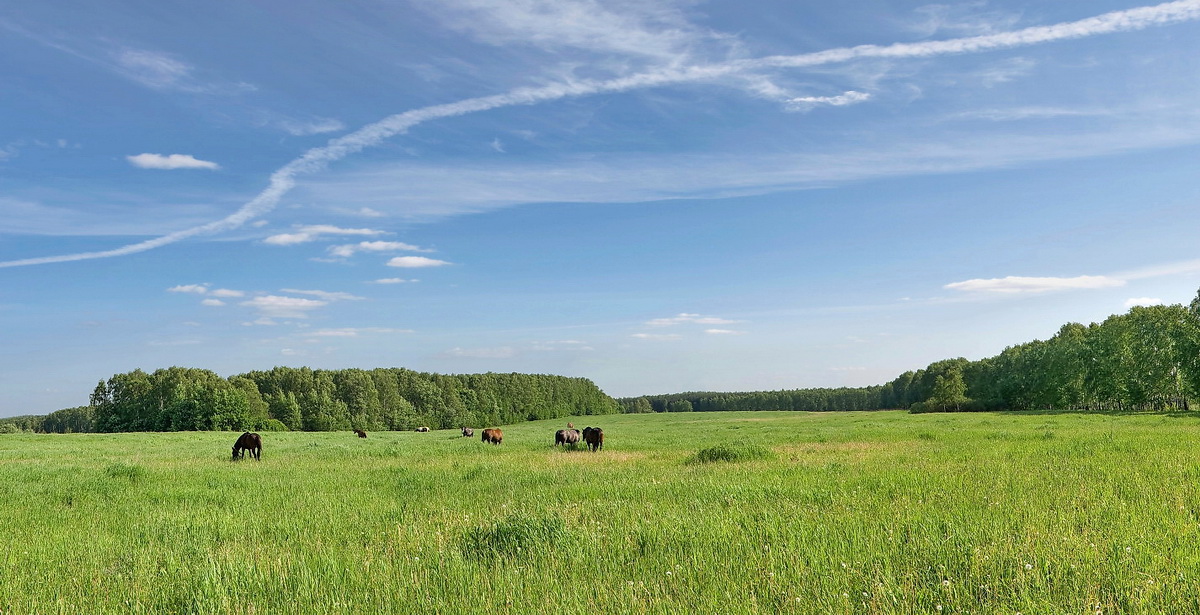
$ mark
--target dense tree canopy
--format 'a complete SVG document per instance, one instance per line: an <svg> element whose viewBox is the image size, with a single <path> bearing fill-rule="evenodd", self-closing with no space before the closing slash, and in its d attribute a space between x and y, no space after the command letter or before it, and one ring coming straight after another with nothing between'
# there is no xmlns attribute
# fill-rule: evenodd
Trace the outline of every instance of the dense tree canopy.
<svg viewBox="0 0 1200 615"><path fill-rule="evenodd" d="M138 369L98 383L87 406L61 410L46 416L23 416L0 420L0 431L82 432L273 429L304 430L406 430L422 424L437 428L492 425L583 414L752 410L837 411L907 408L913 411L1068 409L1091 411L1187 410L1200 391L1200 292L1190 305L1138 307L1090 325L1067 323L1049 340L1036 340L1007 348L998 355L975 361L959 358L942 360L878 386L747 392L696 392L611 399L587 379L524 374L439 375L397 368L328 370L282 367L224 378L204 369L173 367L148 373Z"/></svg>
<svg viewBox="0 0 1200 615"><path fill-rule="evenodd" d="M438 428L493 425L579 414L605 414L618 412L617 404L587 379L545 375L512 374L439 375L402 369L332 370L282 367L224 378L204 369L173 367L147 373L141 370L115 375L97 384L87 406L62 410L45 416L15 418L4 421L9 431L88 432L211 430L336 430L356 428L370 430L407 430L420 425Z"/></svg>
<svg viewBox="0 0 1200 615"><path fill-rule="evenodd" d="M1065 324L1050 340L1037 340L1007 348L997 356L974 361L960 358L938 361L920 370L906 372L884 385L859 388L821 389L726 393L704 392L646 396L618 400L625 412L674 411L683 400L697 411L738 410L797 410L814 411L904 409L918 411L1066 409L1083 410L1187 410L1200 391L1200 292L1190 305L1135 307L1126 313L1087 326L1077 323Z"/></svg>

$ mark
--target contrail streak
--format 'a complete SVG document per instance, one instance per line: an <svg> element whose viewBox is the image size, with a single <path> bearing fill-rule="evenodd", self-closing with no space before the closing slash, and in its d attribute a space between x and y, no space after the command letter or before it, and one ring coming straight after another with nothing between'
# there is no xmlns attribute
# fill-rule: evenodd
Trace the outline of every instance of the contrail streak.
<svg viewBox="0 0 1200 615"><path fill-rule="evenodd" d="M297 176L316 172L335 162L426 122L506 107L535 104L563 99L688 83L709 81L770 68L804 68L868 58L913 58L985 52L1113 33L1138 30L1200 19L1200 0L1178 0L1157 5L1112 12L1076 21L1028 28L1011 32L928 42L836 48L812 53L738 60L715 64L667 69L608 80L567 82L538 87L518 88L505 93L468 99L399 113L332 140L325 146L311 149L273 173L266 188L234 213L220 220L110 250L31 258L0 262L0 268L74 261L129 255L165 246L191 237L235 229L273 209L284 195L295 186Z"/></svg>

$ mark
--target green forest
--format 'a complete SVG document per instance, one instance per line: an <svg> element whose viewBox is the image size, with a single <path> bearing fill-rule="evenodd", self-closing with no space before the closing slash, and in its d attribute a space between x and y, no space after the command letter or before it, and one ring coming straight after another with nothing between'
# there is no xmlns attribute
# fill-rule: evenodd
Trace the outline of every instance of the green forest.
<svg viewBox="0 0 1200 615"><path fill-rule="evenodd" d="M922 369L906 372L886 384L861 388L807 389L734 393L694 392L618 399L624 412L663 412L757 410L828 411L904 409L916 412L1000 410L1059 410L1102 411L1189 410L1200 389L1200 293L1190 306L1181 305L1138 307L1090 325L1071 323L1062 326L1054 337L1008 347L998 355L976 361L959 358L937 361Z"/></svg>
<svg viewBox="0 0 1200 615"><path fill-rule="evenodd" d="M495 425L575 415L624 413L780 410L801 411L847 411L905 409L916 412L1006 410L1146 411L1189 410L1200 389L1200 292L1190 305L1136 307L1096 324L1064 324L1053 337L1008 347L997 356L972 361L962 358L941 360L878 386L747 392L691 392L612 399L588 379L548 375L508 374L438 375L397 368L328 370L282 367L223 378L209 370L177 367L117 374L97 385L87 405L38 416L14 417L0 421L0 431L93 432L209 430L407 430L421 425L436 428Z"/></svg>
<svg viewBox="0 0 1200 615"><path fill-rule="evenodd" d="M424 425L436 429L504 424L574 415L617 413L619 406L588 379L546 375L510 374L438 375L402 369L373 369L315 370L307 368L278 367L224 378L205 369L173 367L147 373L140 370L113 376L95 386L89 405L61 410L45 416L25 416L4 420L8 431L73 432L118 432L202 430L325 431L354 429L373 430L407 430Z"/></svg>

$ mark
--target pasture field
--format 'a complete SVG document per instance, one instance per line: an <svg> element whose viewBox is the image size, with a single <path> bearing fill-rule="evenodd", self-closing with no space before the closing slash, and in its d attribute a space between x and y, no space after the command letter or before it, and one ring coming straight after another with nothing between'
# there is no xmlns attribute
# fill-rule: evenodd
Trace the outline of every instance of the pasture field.
<svg viewBox="0 0 1200 615"><path fill-rule="evenodd" d="M553 449L553 434L567 419L504 426L504 444L491 447L454 431L423 433L264 433L263 461L229 462L234 433L0 435L0 613L763 613L1080 614L1200 613L1200 417L1185 415L810 413L755 412L575 417L575 425L604 427L606 448L598 453Z"/></svg>

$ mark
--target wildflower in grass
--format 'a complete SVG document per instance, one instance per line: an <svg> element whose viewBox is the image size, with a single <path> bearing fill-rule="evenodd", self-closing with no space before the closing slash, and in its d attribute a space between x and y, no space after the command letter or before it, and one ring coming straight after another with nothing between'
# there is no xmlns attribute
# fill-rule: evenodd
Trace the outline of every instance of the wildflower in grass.
<svg viewBox="0 0 1200 615"><path fill-rule="evenodd" d="M942 584L945 587L949 587L951 584L952 583L948 580L944 580L943 579Z"/></svg>
<svg viewBox="0 0 1200 615"><path fill-rule="evenodd" d="M1033 565L1028 563L1024 565L1026 570L1031 570L1033 569Z"/></svg>

